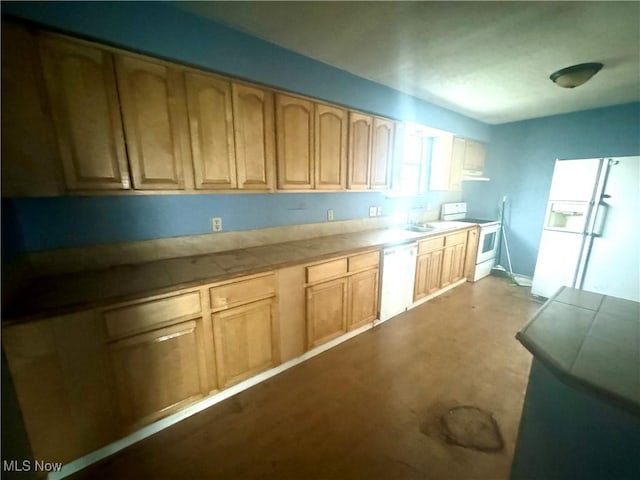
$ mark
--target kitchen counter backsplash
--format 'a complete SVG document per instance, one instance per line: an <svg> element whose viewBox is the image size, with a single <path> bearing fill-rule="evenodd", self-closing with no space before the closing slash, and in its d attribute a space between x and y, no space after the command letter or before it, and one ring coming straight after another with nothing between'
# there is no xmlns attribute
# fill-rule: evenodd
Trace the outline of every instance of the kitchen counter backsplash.
<svg viewBox="0 0 640 480"><path fill-rule="evenodd" d="M128 265L180 257L184 257L280 243L324 236L392 227L393 220L389 217L375 217L352 220L293 225L251 230L224 232L103 245L36 252L25 255L25 261L27 268L39 276L88 271L121 265Z"/></svg>

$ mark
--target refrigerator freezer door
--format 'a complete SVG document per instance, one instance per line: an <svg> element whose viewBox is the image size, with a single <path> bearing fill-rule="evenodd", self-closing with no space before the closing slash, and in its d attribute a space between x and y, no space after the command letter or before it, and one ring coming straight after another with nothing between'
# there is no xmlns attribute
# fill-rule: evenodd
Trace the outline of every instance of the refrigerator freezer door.
<svg viewBox="0 0 640 480"><path fill-rule="evenodd" d="M550 298L561 286L573 286L582 248L583 241L585 237L581 234L550 230L544 230L542 236L534 274L531 293L543 297Z"/></svg>
<svg viewBox="0 0 640 480"><path fill-rule="evenodd" d="M640 300L640 157L615 158L610 168L604 189L606 206L600 205L597 211L593 239L586 253L588 257L586 263L584 278L580 287L586 290L639 302Z"/></svg>
<svg viewBox="0 0 640 480"><path fill-rule="evenodd" d="M592 198L599 174L601 159L596 158L592 159L572 160L556 160L551 187L550 189L549 200L579 201L590 202Z"/></svg>

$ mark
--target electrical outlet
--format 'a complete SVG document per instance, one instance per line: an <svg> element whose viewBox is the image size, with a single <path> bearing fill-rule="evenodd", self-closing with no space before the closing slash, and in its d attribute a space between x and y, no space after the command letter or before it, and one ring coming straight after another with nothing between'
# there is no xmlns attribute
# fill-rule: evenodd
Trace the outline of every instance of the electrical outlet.
<svg viewBox="0 0 640 480"><path fill-rule="evenodd" d="M212 220L212 231L215 232L219 232L223 230L222 225L222 221L221 217L213 217Z"/></svg>
<svg viewBox="0 0 640 480"><path fill-rule="evenodd" d="M380 206L377 207L376 216L381 216L382 214L382 207Z"/></svg>
<svg viewBox="0 0 640 480"><path fill-rule="evenodd" d="M375 206L371 206L369 209L369 216L371 217L375 217L376 215L377 210Z"/></svg>
<svg viewBox="0 0 640 480"><path fill-rule="evenodd" d="M327 220L329 221L333 221L334 219L334 210L332 209L328 209L327 212Z"/></svg>

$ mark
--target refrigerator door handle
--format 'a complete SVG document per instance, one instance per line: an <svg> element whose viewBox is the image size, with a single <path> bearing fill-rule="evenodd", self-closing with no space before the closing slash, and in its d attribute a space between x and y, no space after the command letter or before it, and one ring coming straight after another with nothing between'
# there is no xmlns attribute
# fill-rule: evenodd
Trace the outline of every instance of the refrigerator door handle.
<svg viewBox="0 0 640 480"><path fill-rule="evenodd" d="M593 234L596 223L596 218L604 193L606 181L611 164L610 160L600 159L596 184L595 183L591 201L591 206L584 232L584 240L581 246L578 263L575 269L573 281L573 287L581 290L593 242Z"/></svg>
<svg viewBox="0 0 640 480"><path fill-rule="evenodd" d="M608 203L601 201L595 213L595 216L592 228L589 234L593 237L602 237L606 224L606 220L610 207ZM607 195L606 197L611 198Z"/></svg>

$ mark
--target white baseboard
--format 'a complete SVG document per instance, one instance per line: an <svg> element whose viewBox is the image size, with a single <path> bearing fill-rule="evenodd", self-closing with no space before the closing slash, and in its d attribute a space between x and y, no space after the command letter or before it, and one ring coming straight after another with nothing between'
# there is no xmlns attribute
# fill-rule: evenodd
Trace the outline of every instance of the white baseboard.
<svg viewBox="0 0 640 480"><path fill-rule="evenodd" d="M406 310L409 310L423 304L432 299L439 296L448 291L458 286L467 282L467 278L463 278L459 280L446 287L441 289L436 292L421 299L417 301Z"/></svg>

